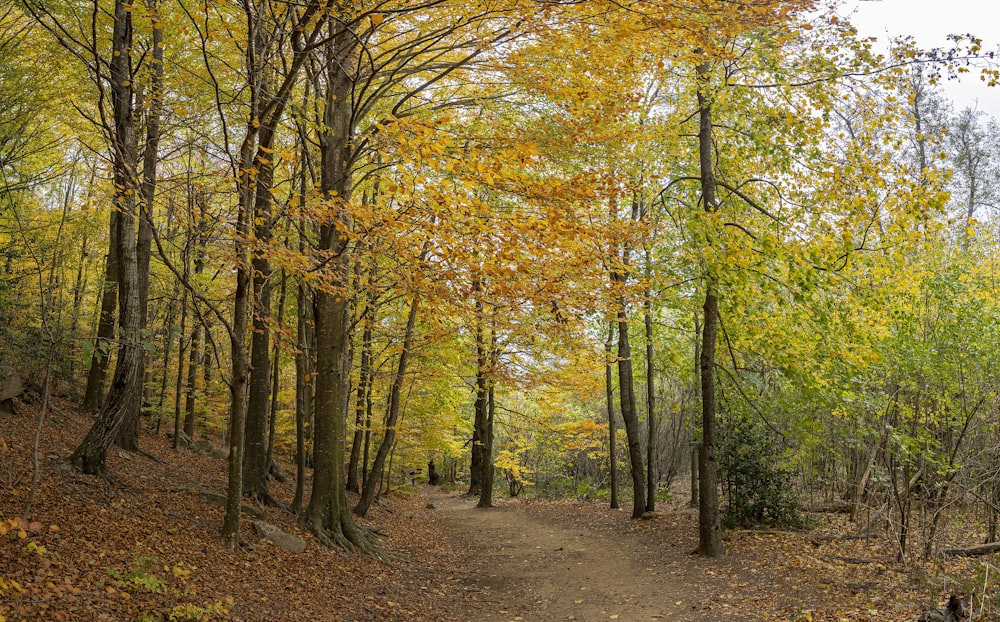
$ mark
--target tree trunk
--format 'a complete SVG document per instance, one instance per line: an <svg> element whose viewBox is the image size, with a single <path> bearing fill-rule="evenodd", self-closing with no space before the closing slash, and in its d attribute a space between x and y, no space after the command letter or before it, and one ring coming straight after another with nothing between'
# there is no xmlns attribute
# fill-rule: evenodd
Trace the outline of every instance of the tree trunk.
<svg viewBox="0 0 1000 622"><path fill-rule="evenodd" d="M617 313L618 323L618 359L620 407L627 435L631 476L633 487L633 505L632 518L640 518L645 512L646 505L645 494L645 481L643 469L643 460L637 411L635 403L632 356L629 338L629 330L626 312L622 306Z"/></svg>
<svg viewBox="0 0 1000 622"><path fill-rule="evenodd" d="M474 404L474 415L470 465L470 485L467 495L472 496L480 496L482 489L482 478L484 459L484 446L487 422L487 411L486 407L487 391L483 363L485 356L485 347L483 329L482 283L477 275L473 280L472 287L475 298L476 316L476 330L475 334L477 363L476 388L476 396Z"/></svg>
<svg viewBox="0 0 1000 622"><path fill-rule="evenodd" d="M143 156L142 201L139 208L138 234L136 242L137 284L137 302L139 306L140 330L146 328L148 312L149 282L149 267L151 258L153 207L157 175L158 151L160 136L160 113L162 109L163 53L163 37L162 22L158 16L157 0L148 0L146 6L152 17L152 50L150 100L146 117L146 138ZM141 408L137 405L134 411L130 411L123 422L116 440L118 446L129 451L138 451L141 416ZM145 348L139 360L139 379L145 379ZM142 380L140 380L140 399L142 394ZM125 232L131 232L132 228L126 228Z"/></svg>
<svg viewBox="0 0 1000 622"><path fill-rule="evenodd" d="M176 280L169 303L163 329L164 333L163 358L162 364L163 370L159 392L158 403L158 409L155 433L159 435L164 412L165 398L170 372L169 367L170 357L173 340L173 333L172 329L176 311L176 299L179 292L179 286Z"/></svg>
<svg viewBox="0 0 1000 622"><path fill-rule="evenodd" d="M112 210L109 221L109 248L106 260L97 333L90 364L82 407L89 412L97 412L100 407L104 384L112 351L115 347L114 339L115 335L119 272L118 246L119 224L120 216L118 210Z"/></svg>
<svg viewBox="0 0 1000 622"><path fill-rule="evenodd" d="M656 436L657 432L655 402L654 361L652 306L651 292L648 285L645 289L645 310L644 315L646 350L647 421L648 426L647 445L647 494L645 510L649 512L655 511L658 481ZM646 256L647 266L649 262L649 252L647 247Z"/></svg>
<svg viewBox="0 0 1000 622"><path fill-rule="evenodd" d="M140 404L143 375L142 316L137 240L135 235L138 182L136 176L137 155L133 111L131 54L132 44L132 26L131 7L123 0L116 0L113 36L113 56L109 63L110 85L114 122L112 141L115 185L114 208L118 211L119 319L121 342L111 388L94 424L71 458L72 462L88 474L104 474L107 452L114 441L124 419L137 414Z"/></svg>
<svg viewBox="0 0 1000 622"><path fill-rule="evenodd" d="M195 412L196 408L197 380L199 368L199 361L204 358L202 340L203 327L201 322L196 319L193 325L191 333L185 406L184 431L190 439L194 439L195 435L196 419ZM197 213L191 214L197 221L194 234L194 252L193 272L195 276L202 274L204 270L205 237L204 224L206 218L204 200L200 194L193 194L192 207L197 208ZM210 344L205 328L205 348ZM189 187L189 192L193 193L195 189ZM209 365L206 359L203 364ZM207 391L207 381L204 389Z"/></svg>
<svg viewBox="0 0 1000 622"><path fill-rule="evenodd" d="M620 508L617 472L618 472L617 447L617 430L613 394L613 340L615 329L615 321L610 321L608 335L605 345L606 362L605 371L605 380L606 398L609 427L610 490L610 508L615 509Z"/></svg>
<svg viewBox="0 0 1000 622"><path fill-rule="evenodd" d="M270 476L274 462L274 449L276 430L276 419L278 411L278 403L280 384L279 380L280 360L280 351L276 342L272 354L272 367L271 376L272 382L266 459L266 474ZM277 324L282 327L287 291L286 273L282 269L282 274L277 315Z"/></svg>
<svg viewBox="0 0 1000 622"><path fill-rule="evenodd" d="M298 286L297 352L295 357L296 371L296 488L292 506L293 512L298 513L301 509L304 497L304 489L306 464L305 427L312 409L312 382L311 377L313 372L311 342L313 308L310 291L307 285L300 280ZM300 240L300 251L304 246L304 240Z"/></svg>
<svg viewBox="0 0 1000 622"><path fill-rule="evenodd" d="M251 345L251 372L249 389L244 462L244 495L259 501L271 502L267 481L269 466L266 462L270 396L271 392L270 336L271 297L270 264L267 254L272 235L271 195L273 182L273 144L275 136L275 127L285 106L279 102L268 124L261 127L258 150L253 164L258 171L256 180L254 206L254 236L258 247L252 258L254 312Z"/></svg>
<svg viewBox="0 0 1000 622"><path fill-rule="evenodd" d="M361 486L363 487L371 475L369 467L372 436L373 404L373 383L370 377L366 387L365 398L365 408L364 431L362 458L360 467L361 475Z"/></svg>
<svg viewBox="0 0 1000 622"><path fill-rule="evenodd" d="M699 451L699 553L713 558L722 554L721 533L719 522L719 512L716 449L716 410L714 369L715 365L715 351L718 321L718 302L712 284L706 294L704 312L703 344L701 356L702 422L702 441Z"/></svg>
<svg viewBox="0 0 1000 622"><path fill-rule="evenodd" d="M82 237L80 255L74 282L73 293L73 306L72 321L69 332L75 337L80 334L80 319L82 315L84 293L85 293L88 280L88 271L84 269L90 263L88 258L90 253L90 236L88 231L84 230ZM76 369L77 357L71 357L68 377L72 379L74 385L72 391L73 397L79 397L76 382ZM86 201L89 203L93 196L97 171L96 166L92 166Z"/></svg>
<svg viewBox="0 0 1000 622"><path fill-rule="evenodd" d="M319 140L321 156L321 190L323 199L330 202L333 209L332 218L320 228L319 250L331 258L326 275L336 293L326 288L315 292L317 371L313 493L302 523L329 544L335 542L347 548L373 552L373 545L353 521L346 500L344 448L350 385L349 343L350 339L350 309L349 294L351 255L348 236L344 232L351 224L344 205L351 197L352 186L353 114L353 68L357 43L354 33L332 24L336 31L326 44L325 103ZM317 84L317 93L323 93L322 84Z"/></svg>
<svg viewBox="0 0 1000 622"><path fill-rule="evenodd" d="M719 314L715 279L710 268L706 278L706 290L703 314L703 333L700 366L702 407L702 442L699 453L699 553L709 557L715 557L722 554L716 455L716 427L715 354ZM713 165L712 106L708 90L710 65L706 62L697 67L699 86L698 94L699 114L699 159L703 209L709 213L716 211L716 184Z"/></svg>
<svg viewBox="0 0 1000 622"><path fill-rule="evenodd" d="M409 310L406 327L396 373L391 386L384 435L371 467L372 472L381 471L396 435L396 427L399 416L401 395L409 358L412 347L415 324L420 300L418 296L413 299ZM375 478L369 476L362 491L360 500L354 509L354 513L360 516L365 516L375 496Z"/></svg>
<svg viewBox="0 0 1000 622"><path fill-rule="evenodd" d="M182 429L181 405L181 401L184 372L184 359L186 348L184 334L186 327L186 322L188 313L187 306L187 290L185 290L181 300L181 316L179 328L178 361L175 388L173 449L178 450L180 446L180 441Z"/></svg>
<svg viewBox="0 0 1000 622"><path fill-rule="evenodd" d="M199 361L202 357L202 345L201 341L202 329L196 318L190 334L190 349L187 373L183 425L183 431L192 441L195 436L196 419L195 415L196 407L197 382L199 367Z"/></svg>
<svg viewBox="0 0 1000 622"><path fill-rule="evenodd" d="M492 500L495 472L493 454L495 407L495 385L491 377L488 382L487 399L487 414L485 439L483 445L482 487L477 507L482 508L493 507ZM495 360L491 360L490 371L495 368ZM496 351L496 343L495 338L491 347L494 352Z"/></svg>
<svg viewBox="0 0 1000 622"><path fill-rule="evenodd" d="M243 491L243 460L247 411L247 386L249 373L246 348L246 334L250 307L251 271L246 250L250 237L254 178L252 174L255 135L255 131L251 122L240 150L237 189L239 197L238 214L234 239L234 254L236 258L236 286L233 298L233 319L229 333L230 342L231 374L228 382L230 393L230 416L228 430L229 453L227 467L228 476L226 509L221 535L229 549L234 550L242 544L241 529L241 514ZM256 120L257 110L253 109L252 116Z"/></svg>
<svg viewBox="0 0 1000 622"><path fill-rule="evenodd" d="M361 492L361 486L359 482L359 464L361 457L362 447L365 441L367 428L365 416L366 408L366 398L371 377L371 365L373 332L372 327L374 320L371 316L373 300L371 294L366 294L366 305L361 317L363 328L359 380L356 394L355 413L355 429L351 448L347 480L347 489L357 493ZM364 469L367 469L368 458L366 452Z"/></svg>

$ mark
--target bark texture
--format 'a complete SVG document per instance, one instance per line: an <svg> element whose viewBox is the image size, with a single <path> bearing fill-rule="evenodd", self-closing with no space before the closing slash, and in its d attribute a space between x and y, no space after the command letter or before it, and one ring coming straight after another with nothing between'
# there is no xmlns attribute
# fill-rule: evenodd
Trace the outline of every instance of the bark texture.
<svg viewBox="0 0 1000 622"><path fill-rule="evenodd" d="M135 231L139 186L136 174L137 154L133 106L132 73L130 54L133 39L131 9L123 0L116 0L114 8L113 55L109 65L114 123L112 141L115 186L114 207L118 211L119 307L119 328L120 342L112 385L96 420L70 460L85 473L103 475L107 453L126 417L136 415L140 404L143 375L141 334L143 317L140 302L139 264Z"/></svg>
<svg viewBox="0 0 1000 622"><path fill-rule="evenodd" d="M699 454L699 551L703 556L716 557L723 553L719 520L719 507L716 450L716 420L717 412L715 386L715 355L719 316L716 280L709 267L709 273L705 275L705 300L703 310L703 329L700 362L702 409L702 443ZM706 212L714 212L716 208L716 186L713 156L712 105L708 92L710 65L706 63L697 66L699 84L698 98L699 110L699 159L703 207Z"/></svg>

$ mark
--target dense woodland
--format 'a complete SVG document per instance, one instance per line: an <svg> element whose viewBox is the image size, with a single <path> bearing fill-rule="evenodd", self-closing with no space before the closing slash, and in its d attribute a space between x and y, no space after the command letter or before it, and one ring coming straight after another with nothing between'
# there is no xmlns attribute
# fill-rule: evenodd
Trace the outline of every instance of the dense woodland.
<svg viewBox="0 0 1000 622"><path fill-rule="evenodd" d="M984 542L996 542L1000 511L1000 296L1000 202L1000 127L980 111L955 109L939 92L940 81L967 71L994 82L992 56L972 35L956 36L949 49L921 50L902 39L885 51L858 36L838 4L808 1L550 2L531 0L220 1L10 0L0 5L0 355L47 405L52 395L75 400L95 416L70 461L85 474L105 476L111 447L142 453L147 434L168 435L179 452L207 443L228 448L228 506L219 536L239 547L241 498L272 505L275 476L297 483L289 511L324 544L380 556L379 544L357 521L392 487L416 479L453 486L491 507L495 495L597 498L642 518L690 473L702 555L720 556L722 527L803 527L814 509L847 511L857 534L886 537L900 560L927 557L952 544L938 536L947 522L961 519Z"/></svg>

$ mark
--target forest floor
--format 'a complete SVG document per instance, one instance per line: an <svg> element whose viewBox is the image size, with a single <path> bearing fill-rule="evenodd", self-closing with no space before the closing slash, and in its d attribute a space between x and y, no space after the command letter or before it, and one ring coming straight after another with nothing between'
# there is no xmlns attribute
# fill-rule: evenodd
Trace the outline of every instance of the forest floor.
<svg viewBox="0 0 1000 622"><path fill-rule="evenodd" d="M31 490L33 439L40 411L37 396L32 403L18 402L16 415L0 415L0 620L233 620L261 622L395 620L434 621L499 620L907 620L959 588L946 577L964 577L966 589L992 559L898 564L887 542L840 538L851 531L842 515L815 514L816 527L806 532L729 532L725 557L711 561L692 554L697 540L696 513L682 503L665 503L646 520L630 520L628 510L613 510L598 502L499 499L493 509L475 509L475 501L421 485L398 490L359 522L377 535L387 561L381 562L325 548L298 528L295 516L280 508L258 508L267 521L309 542L304 554L291 553L259 538L245 519L243 535L249 545L234 554L223 547L219 534L224 510L206 501L201 491L225 492L225 461L206 453L173 450L165 436L143 435L143 455L111 450L108 480L84 476L70 466L67 459L88 428L91 419L61 400L42 425L38 455L40 479L27 522L18 524ZM272 493L286 504L292 500L293 483L273 484Z"/></svg>

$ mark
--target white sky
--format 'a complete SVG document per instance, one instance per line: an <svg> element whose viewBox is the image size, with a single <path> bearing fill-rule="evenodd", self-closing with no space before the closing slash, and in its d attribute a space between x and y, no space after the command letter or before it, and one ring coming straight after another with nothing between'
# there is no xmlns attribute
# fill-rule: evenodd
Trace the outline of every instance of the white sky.
<svg viewBox="0 0 1000 622"><path fill-rule="evenodd" d="M876 36L883 40L911 34L922 48L949 47L948 34L971 34L982 38L984 50L996 50L1000 41L1000 0L845 0L841 13L849 17L862 36ZM1000 119L1000 87L987 88L980 80L978 73L974 71L959 81L944 81L941 88L952 101L956 110L974 106Z"/></svg>

